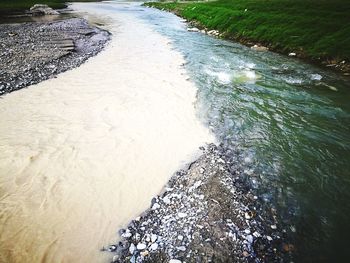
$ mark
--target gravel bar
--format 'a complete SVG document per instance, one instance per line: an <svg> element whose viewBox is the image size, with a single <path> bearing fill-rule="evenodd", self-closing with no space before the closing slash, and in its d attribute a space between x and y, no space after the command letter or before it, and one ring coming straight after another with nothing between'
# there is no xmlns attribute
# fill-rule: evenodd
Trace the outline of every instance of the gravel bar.
<svg viewBox="0 0 350 263"><path fill-rule="evenodd" d="M3 24L0 27L0 95L17 90L53 77L60 73L79 66L89 58L95 55L102 50L110 38L110 34L106 31L98 28L90 26L86 20L78 18L72 18L60 21L39 23Z"/></svg>
<svg viewBox="0 0 350 263"><path fill-rule="evenodd" d="M262 200L244 183L235 155L232 151L212 144L202 148L203 154L185 170L178 171L170 180L161 195L154 198L149 209L130 223L126 229L120 230L121 241L102 249L114 253L113 262L169 262L173 263L188 262L292 262L294 254L294 246L290 241L295 230L293 226L284 224L280 221L276 210L263 204Z"/></svg>

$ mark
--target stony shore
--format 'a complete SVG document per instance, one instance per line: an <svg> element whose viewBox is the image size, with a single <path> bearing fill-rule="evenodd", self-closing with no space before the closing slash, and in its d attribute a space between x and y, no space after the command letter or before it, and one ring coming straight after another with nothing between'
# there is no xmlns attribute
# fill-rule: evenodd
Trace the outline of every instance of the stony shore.
<svg viewBox="0 0 350 263"><path fill-rule="evenodd" d="M162 193L153 199L150 208L129 224L127 228L120 231L121 241L104 249L114 253L113 262L170 262L174 263L187 262L288 262L292 261L295 248L291 241L295 228L280 221L276 210L263 204L262 200L245 183L233 152L212 144L203 149L201 157L189 165L188 169L177 172L170 180Z"/></svg>
<svg viewBox="0 0 350 263"><path fill-rule="evenodd" d="M95 27L90 26L86 20L77 18L73 18L55 22L35 23L7 24L0 25L0 95L11 92L56 76L57 74L79 66L89 58L95 55L102 50L110 38L110 34L106 31Z"/></svg>

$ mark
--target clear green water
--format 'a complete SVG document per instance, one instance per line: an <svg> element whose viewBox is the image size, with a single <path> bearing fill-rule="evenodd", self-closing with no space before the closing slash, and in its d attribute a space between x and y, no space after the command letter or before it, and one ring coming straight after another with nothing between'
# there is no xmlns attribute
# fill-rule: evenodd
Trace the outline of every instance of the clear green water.
<svg viewBox="0 0 350 263"><path fill-rule="evenodd" d="M141 18L153 25L155 30L169 37L176 48L184 54L187 62L185 66L198 88L198 114L211 128L221 142L237 151L246 177L252 188L256 188L267 207L276 207L285 220L296 228L294 240L299 256L296 262L342 262L349 244L350 226L350 79L338 74L283 56L270 52L257 52L238 44L213 38L200 33L187 32L185 24L174 15L156 10L131 6L118 11L139 12Z"/></svg>

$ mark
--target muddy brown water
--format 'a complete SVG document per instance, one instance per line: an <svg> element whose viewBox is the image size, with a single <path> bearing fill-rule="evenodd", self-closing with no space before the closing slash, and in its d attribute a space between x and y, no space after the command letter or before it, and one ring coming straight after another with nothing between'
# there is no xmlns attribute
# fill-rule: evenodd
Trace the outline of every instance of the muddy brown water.
<svg viewBox="0 0 350 263"><path fill-rule="evenodd" d="M111 256L98 250L115 241L117 230L150 205L151 198L160 191L173 172L196 156L198 147L214 139L196 118L194 105L196 90L193 84L187 80L186 72L181 65L185 62L179 52L173 50L170 41L130 14L119 13L117 17L108 9L100 8L102 4L79 4L71 6L92 22L104 23L114 36L111 42L104 51L78 68L60 75L56 78L3 96L0 102L0 262L107 262Z"/></svg>

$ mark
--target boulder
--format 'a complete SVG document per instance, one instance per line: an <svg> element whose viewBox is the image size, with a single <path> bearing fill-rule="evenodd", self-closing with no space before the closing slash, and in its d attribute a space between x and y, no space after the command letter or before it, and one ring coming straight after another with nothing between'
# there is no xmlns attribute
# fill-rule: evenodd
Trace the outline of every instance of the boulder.
<svg viewBox="0 0 350 263"><path fill-rule="evenodd" d="M268 48L264 46L256 45L255 45L251 47L252 50L259 51L268 51Z"/></svg>
<svg viewBox="0 0 350 263"><path fill-rule="evenodd" d="M59 13L53 9L48 6L49 5L39 4L35 4L32 8L31 6L29 13L36 16L47 15L59 15Z"/></svg>

